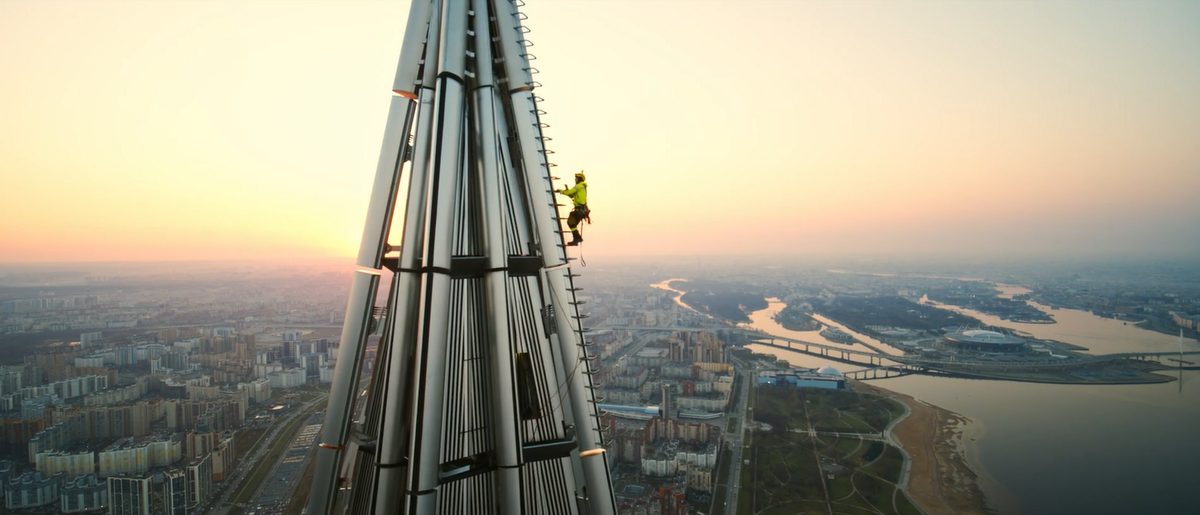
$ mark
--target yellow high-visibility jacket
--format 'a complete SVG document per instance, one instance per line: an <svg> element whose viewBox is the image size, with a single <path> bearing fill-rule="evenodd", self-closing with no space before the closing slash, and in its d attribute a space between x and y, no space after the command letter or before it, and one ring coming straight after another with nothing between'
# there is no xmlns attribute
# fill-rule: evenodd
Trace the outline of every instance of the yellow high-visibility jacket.
<svg viewBox="0 0 1200 515"><path fill-rule="evenodd" d="M557 192L569 197L573 200L575 207L583 206L587 204L587 183L586 181L577 183L573 188L560 190Z"/></svg>

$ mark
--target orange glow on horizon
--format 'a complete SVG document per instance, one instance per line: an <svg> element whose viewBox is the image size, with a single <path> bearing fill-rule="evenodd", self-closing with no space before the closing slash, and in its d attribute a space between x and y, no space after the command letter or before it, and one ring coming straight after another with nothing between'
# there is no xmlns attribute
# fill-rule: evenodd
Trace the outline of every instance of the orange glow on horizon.
<svg viewBox="0 0 1200 515"><path fill-rule="evenodd" d="M523 10L536 45L547 149L564 169L587 169L593 224L583 228L589 255L859 252L884 254L914 252L1200 252L1200 203L1194 201L1200 186L1200 65L1200 3L938 2L712 2L684 11L676 1L531 1ZM155 2L7 0L0 7L0 115L0 261L352 257L357 253L388 107L408 6L405 2ZM180 95L180 85L205 91L203 95ZM415 92L391 92L415 100Z"/></svg>

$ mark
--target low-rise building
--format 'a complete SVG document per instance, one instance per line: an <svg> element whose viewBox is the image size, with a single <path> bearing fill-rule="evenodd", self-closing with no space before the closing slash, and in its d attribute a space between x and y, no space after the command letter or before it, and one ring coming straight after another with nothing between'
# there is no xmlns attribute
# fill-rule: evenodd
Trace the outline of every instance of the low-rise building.
<svg viewBox="0 0 1200 515"><path fill-rule="evenodd" d="M757 383L763 385L805 387L833 389L845 389L845 377L833 367L826 366L819 369L796 369L785 371L760 371Z"/></svg>

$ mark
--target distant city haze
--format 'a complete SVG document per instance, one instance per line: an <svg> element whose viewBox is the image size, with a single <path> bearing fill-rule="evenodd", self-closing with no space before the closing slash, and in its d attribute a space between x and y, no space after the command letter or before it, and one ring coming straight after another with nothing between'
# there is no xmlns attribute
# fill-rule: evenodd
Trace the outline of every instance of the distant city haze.
<svg viewBox="0 0 1200 515"><path fill-rule="evenodd" d="M1200 2L733 2L530 0L525 8L543 108L559 177L586 170L594 225L584 225L588 255L751 254L878 254L994 256L1196 256L1200 248ZM356 253L409 4L405 2L145 2L0 0L0 262L305 258L344 258Z"/></svg>

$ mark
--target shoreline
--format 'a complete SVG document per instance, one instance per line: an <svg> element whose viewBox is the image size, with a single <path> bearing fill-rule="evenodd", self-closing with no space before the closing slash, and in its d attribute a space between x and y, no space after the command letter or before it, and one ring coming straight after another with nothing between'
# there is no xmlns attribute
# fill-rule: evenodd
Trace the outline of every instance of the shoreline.
<svg viewBox="0 0 1200 515"><path fill-rule="evenodd" d="M947 515L968 514L989 515L995 513L981 487L981 475L986 476L986 471L976 472L966 459L967 448L963 437L967 428L973 421L967 417L924 402L909 396L860 381L850 380L855 391L894 398L908 407L911 413L889 429L909 458L907 493L911 500L927 515Z"/></svg>

